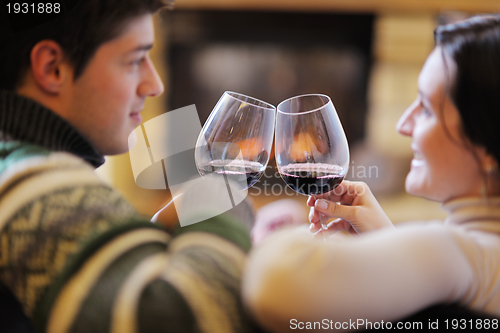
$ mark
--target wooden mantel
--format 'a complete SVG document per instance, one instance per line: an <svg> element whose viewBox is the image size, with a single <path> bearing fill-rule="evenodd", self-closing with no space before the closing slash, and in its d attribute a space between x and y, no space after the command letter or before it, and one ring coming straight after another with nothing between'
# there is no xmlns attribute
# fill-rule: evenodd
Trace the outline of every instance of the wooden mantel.
<svg viewBox="0 0 500 333"><path fill-rule="evenodd" d="M423 12L460 11L474 13L500 12L500 0L176 0L175 8L182 9L211 9L234 10L275 10L298 11L333 11L356 12L370 12L374 13L383 12Z"/></svg>

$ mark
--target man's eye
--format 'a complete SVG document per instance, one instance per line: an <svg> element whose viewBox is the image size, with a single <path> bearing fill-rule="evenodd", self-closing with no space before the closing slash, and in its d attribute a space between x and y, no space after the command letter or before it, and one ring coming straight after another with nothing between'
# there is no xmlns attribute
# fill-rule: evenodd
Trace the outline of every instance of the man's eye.
<svg viewBox="0 0 500 333"><path fill-rule="evenodd" d="M138 65L142 63L145 59L146 58L142 57L138 59L131 62L133 63L130 64L134 65Z"/></svg>

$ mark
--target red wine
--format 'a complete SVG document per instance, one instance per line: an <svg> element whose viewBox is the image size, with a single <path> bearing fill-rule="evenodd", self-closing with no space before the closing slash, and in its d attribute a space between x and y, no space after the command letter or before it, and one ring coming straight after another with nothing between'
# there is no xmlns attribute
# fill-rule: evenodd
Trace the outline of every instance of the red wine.
<svg viewBox="0 0 500 333"><path fill-rule="evenodd" d="M294 164L290 164L279 169L279 171L286 184L295 191L307 195L312 195L326 193L331 191L337 187L344 179L344 171L342 167L336 165L309 163L298 163Z"/></svg>
<svg viewBox="0 0 500 333"><path fill-rule="evenodd" d="M250 187L257 182L265 170L265 166L260 163L243 160L214 160L207 164L202 165L197 168L202 176L206 174L216 172L216 173L225 175L241 184L243 189Z"/></svg>

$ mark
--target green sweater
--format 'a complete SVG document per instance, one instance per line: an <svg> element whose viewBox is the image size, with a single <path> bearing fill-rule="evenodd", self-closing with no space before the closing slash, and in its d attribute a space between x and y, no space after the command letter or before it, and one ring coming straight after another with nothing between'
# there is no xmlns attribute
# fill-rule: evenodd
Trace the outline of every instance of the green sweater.
<svg viewBox="0 0 500 333"><path fill-rule="evenodd" d="M20 303L25 314L40 332L248 332L254 329L245 315L240 298L240 277L250 245L248 233L240 224L224 215L179 229L172 234L143 218L115 191L95 175L93 166L99 165L102 158L88 142L63 120L37 103L8 92L0 92L0 283L10 291ZM33 125L19 123L31 121L34 113L39 120ZM41 123L42 118L45 126L42 130L34 125ZM62 144L68 137L72 138L70 144ZM17 117L20 111L26 112L23 117Z"/></svg>

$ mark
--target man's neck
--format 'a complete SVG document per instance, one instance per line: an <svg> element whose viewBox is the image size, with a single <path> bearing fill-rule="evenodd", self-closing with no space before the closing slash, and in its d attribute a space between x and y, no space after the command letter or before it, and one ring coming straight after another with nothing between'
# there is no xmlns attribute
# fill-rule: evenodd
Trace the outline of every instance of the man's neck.
<svg viewBox="0 0 500 333"><path fill-rule="evenodd" d="M53 94L44 90L38 86L31 73L26 75L21 86L15 90L17 94L28 98L38 103L43 106L62 117L65 119L62 104L63 106L63 101L62 97L57 94Z"/></svg>
<svg viewBox="0 0 500 333"><path fill-rule="evenodd" d="M1 140L15 141L19 141L37 145L53 151L64 151L76 155L97 167L104 163L104 158L95 148L88 139L66 120L39 103L38 102L20 95L12 91L0 91L0 111L1 119L0 124Z"/></svg>

